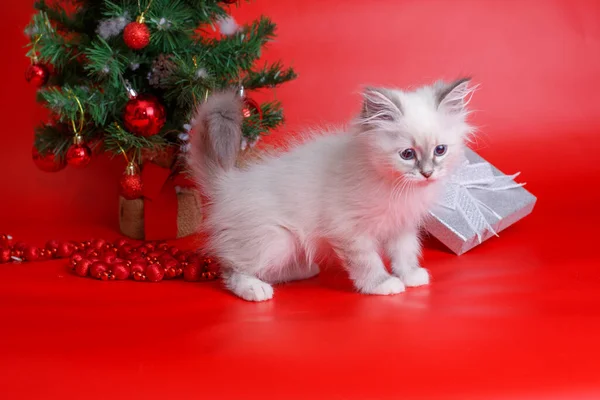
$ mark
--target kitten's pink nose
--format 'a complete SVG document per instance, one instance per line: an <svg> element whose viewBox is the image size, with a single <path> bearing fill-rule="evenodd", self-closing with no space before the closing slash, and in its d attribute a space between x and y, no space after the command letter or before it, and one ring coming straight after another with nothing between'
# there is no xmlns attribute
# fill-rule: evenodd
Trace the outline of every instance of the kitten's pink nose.
<svg viewBox="0 0 600 400"><path fill-rule="evenodd" d="M428 178L433 174L433 170L427 171L421 171L423 170L420 171L421 175L422 175L426 178Z"/></svg>

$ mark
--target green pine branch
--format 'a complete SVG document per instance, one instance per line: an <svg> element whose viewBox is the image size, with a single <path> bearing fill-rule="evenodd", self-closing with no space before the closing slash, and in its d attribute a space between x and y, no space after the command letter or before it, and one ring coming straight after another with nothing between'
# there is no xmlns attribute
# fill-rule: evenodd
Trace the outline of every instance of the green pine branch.
<svg viewBox="0 0 600 400"><path fill-rule="evenodd" d="M262 50L275 36L275 25L268 17L262 17L242 28L234 35L208 38L202 36L202 29L213 29L218 19L226 16L232 6L220 0L154 0L145 17L151 36L150 44L142 50L132 50L126 46L121 32L104 39L98 35L100 22L127 16L130 21L139 15L138 0L86 0L71 14L45 0L37 0L35 6L38 11L32 18L27 30L31 39L27 55L52 66L53 72L47 86L38 90L38 101L50 110L58 122L54 125L43 125L36 129L35 144L39 151L53 151L62 158L71 144L74 132L72 122L79 122L81 115L76 97L83 108L84 121L82 134L88 143L102 143L104 151L115 154L125 151L140 154L143 149L157 150L180 144L177 135L189 121L196 107L204 101L207 95L217 90L235 87L241 84L249 91L262 88L272 88L296 78L296 72L278 62L256 66ZM128 81L137 92L153 94L164 104L167 115L166 124L158 134L150 137L138 136L124 130L123 109L128 99L124 81ZM278 102L268 102L260 105L262 117L255 113L245 120L242 128L245 138L254 139L283 123L282 107ZM140 0L142 10L148 5L148 0ZM171 64L165 67L165 59Z"/></svg>

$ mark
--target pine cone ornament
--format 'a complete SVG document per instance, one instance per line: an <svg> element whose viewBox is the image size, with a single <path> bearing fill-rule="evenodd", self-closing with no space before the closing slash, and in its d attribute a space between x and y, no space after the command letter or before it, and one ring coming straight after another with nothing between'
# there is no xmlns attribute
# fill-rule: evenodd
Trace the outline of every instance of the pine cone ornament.
<svg viewBox="0 0 600 400"><path fill-rule="evenodd" d="M169 79L176 67L170 56L165 54L160 54L152 63L152 68L148 75L148 78L150 85L156 88L164 89L167 84L167 80Z"/></svg>

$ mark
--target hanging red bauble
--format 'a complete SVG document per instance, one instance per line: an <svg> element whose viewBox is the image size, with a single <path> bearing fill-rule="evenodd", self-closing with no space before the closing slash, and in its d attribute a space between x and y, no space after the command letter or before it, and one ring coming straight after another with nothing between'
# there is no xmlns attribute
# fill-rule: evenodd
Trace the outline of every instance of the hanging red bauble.
<svg viewBox="0 0 600 400"><path fill-rule="evenodd" d="M48 172L56 172L63 169L66 165L65 160L57 158L53 152L48 152L44 155L40 154L35 146L32 149L32 157L33 161L37 167L43 171Z"/></svg>
<svg viewBox="0 0 600 400"><path fill-rule="evenodd" d="M259 120L262 120L262 111L260 107L256 101L248 97L244 97L243 101L244 105L242 109L242 113L244 117L244 118L248 118L252 116L253 115L257 114Z"/></svg>
<svg viewBox="0 0 600 400"><path fill-rule="evenodd" d="M120 180L120 192L121 196L128 200L132 200L137 199L142 197L143 186L141 177L136 166L132 161L127 166L125 172Z"/></svg>
<svg viewBox="0 0 600 400"><path fill-rule="evenodd" d="M160 103L156 97L148 94L141 94L129 100L125 107L123 116L125 127L131 132L138 135L147 137L159 133L166 121L166 116L164 106Z"/></svg>
<svg viewBox="0 0 600 400"><path fill-rule="evenodd" d="M144 48L149 44L150 40L150 30L144 22L144 18L140 16L136 21L128 24L124 29L123 34L123 38L126 45L130 48L134 50L140 50Z"/></svg>
<svg viewBox="0 0 600 400"><path fill-rule="evenodd" d="M74 142L68 150L66 158L68 165L77 168L82 168L88 165L91 160L91 149L83 142L83 138L78 133L75 137Z"/></svg>
<svg viewBox="0 0 600 400"><path fill-rule="evenodd" d="M33 84L37 87L40 87L47 83L50 74L48 68L44 65L39 63L36 63L29 65L26 71L25 76L26 81Z"/></svg>

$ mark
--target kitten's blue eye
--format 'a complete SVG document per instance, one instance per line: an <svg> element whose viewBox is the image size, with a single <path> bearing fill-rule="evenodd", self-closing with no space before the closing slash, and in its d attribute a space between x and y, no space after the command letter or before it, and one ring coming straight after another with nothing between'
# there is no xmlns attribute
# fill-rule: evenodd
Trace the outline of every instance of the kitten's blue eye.
<svg viewBox="0 0 600 400"><path fill-rule="evenodd" d="M401 152L400 153L401 158L402 158L405 160L411 160L415 158L415 150L411 148L407 149L406 149Z"/></svg>
<svg viewBox="0 0 600 400"><path fill-rule="evenodd" d="M434 154L437 156L442 156L446 153L447 149L447 146L445 145L439 145L435 147Z"/></svg>

